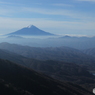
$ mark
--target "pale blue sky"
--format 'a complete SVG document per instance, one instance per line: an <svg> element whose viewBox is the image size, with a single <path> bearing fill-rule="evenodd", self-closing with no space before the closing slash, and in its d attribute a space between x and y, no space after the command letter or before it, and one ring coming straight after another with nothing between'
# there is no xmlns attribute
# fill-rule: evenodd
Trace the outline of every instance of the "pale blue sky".
<svg viewBox="0 0 95 95"><path fill-rule="evenodd" d="M8 33L13 32L22 28L29 25L34 25L43 30L47 32L48 32L56 34L61 34L82 35L95 35L95 0L59 0L0 0L0 34L4 34Z"/></svg>

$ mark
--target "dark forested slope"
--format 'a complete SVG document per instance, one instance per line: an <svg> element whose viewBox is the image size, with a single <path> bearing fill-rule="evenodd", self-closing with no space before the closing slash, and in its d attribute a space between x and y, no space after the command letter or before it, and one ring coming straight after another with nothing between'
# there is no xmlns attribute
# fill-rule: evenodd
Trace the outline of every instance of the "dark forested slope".
<svg viewBox="0 0 95 95"><path fill-rule="evenodd" d="M9 61L3 60L0 59L0 78L7 82L7 83L11 83L10 84L15 86L18 89L20 89L20 92L22 88L24 93L24 91L28 93L25 95L30 95L28 94L33 95L31 94L36 95L92 95L91 92L90 92L83 88L77 85L71 83L61 82L58 81L48 77L42 74L40 74L32 70L27 68L13 63ZM1 84L0 82L0 87L3 89L4 83L2 82L3 85L1 85ZM6 90L2 90L6 92L6 91L10 91L9 90L8 88L4 89ZM5 94L0 94L3 95L7 95ZM13 94L8 94L11 95ZM17 95L19 95L18 93Z"/></svg>

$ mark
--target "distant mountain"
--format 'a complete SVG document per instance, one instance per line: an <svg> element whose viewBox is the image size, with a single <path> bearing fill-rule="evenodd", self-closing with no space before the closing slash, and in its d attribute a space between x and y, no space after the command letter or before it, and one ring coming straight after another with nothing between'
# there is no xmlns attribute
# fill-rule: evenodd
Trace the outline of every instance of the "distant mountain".
<svg viewBox="0 0 95 95"><path fill-rule="evenodd" d="M19 36L11 35L6 38L8 38L19 39L23 39L23 37Z"/></svg>
<svg viewBox="0 0 95 95"><path fill-rule="evenodd" d="M61 82L57 80L55 80L49 77L42 74L40 74L32 70L19 65L13 63L9 61L3 60L0 59L0 80L1 78L0 83L0 95L93 95L92 92L91 92L80 86L69 82Z"/></svg>
<svg viewBox="0 0 95 95"><path fill-rule="evenodd" d="M58 38L71 38L71 36L66 35L64 36Z"/></svg>
<svg viewBox="0 0 95 95"><path fill-rule="evenodd" d="M35 26L33 25L26 27L19 30L15 32L7 34L8 35L24 35L29 36L27 35L32 36L48 36L55 35L50 33L49 33L42 30L41 30Z"/></svg>

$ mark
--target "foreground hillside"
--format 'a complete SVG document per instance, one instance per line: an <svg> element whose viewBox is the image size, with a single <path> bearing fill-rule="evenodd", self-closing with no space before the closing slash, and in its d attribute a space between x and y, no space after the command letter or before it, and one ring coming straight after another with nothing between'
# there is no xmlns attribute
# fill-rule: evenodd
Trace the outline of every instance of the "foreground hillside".
<svg viewBox="0 0 95 95"><path fill-rule="evenodd" d="M9 83L2 79L0 79L0 95L34 95L28 92L29 91L24 91L23 89L19 88L18 88L14 86L10 83Z"/></svg>
<svg viewBox="0 0 95 95"><path fill-rule="evenodd" d="M22 90L28 93L26 94L22 94L25 95L93 95L90 92L83 88L77 85L71 83L61 82L58 81L48 77L42 74L40 74L32 70L19 65L13 63L9 61L3 60L0 59L0 78L5 81L7 82L6 86L7 86L5 90L2 91L9 91L10 86L8 84L13 85L12 87L11 85L11 89L13 89L13 86L15 86L15 89L20 89L20 91ZM0 83L0 87L3 89L5 87L3 82L2 85ZM14 95L10 93L9 95ZM0 94L3 95L7 95L5 94ZM15 95L19 95L21 94L17 94Z"/></svg>

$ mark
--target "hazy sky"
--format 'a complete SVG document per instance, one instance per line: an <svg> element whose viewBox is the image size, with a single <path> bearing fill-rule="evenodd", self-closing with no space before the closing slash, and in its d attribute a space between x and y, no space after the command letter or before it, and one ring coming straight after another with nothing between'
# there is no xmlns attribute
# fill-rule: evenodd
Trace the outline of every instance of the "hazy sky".
<svg viewBox="0 0 95 95"><path fill-rule="evenodd" d="M11 32L13 32L22 28L29 25L34 25L39 28L47 32L58 34L70 34L75 35L73 34L84 35L95 35L95 0L0 0L0 34L5 34Z"/></svg>

